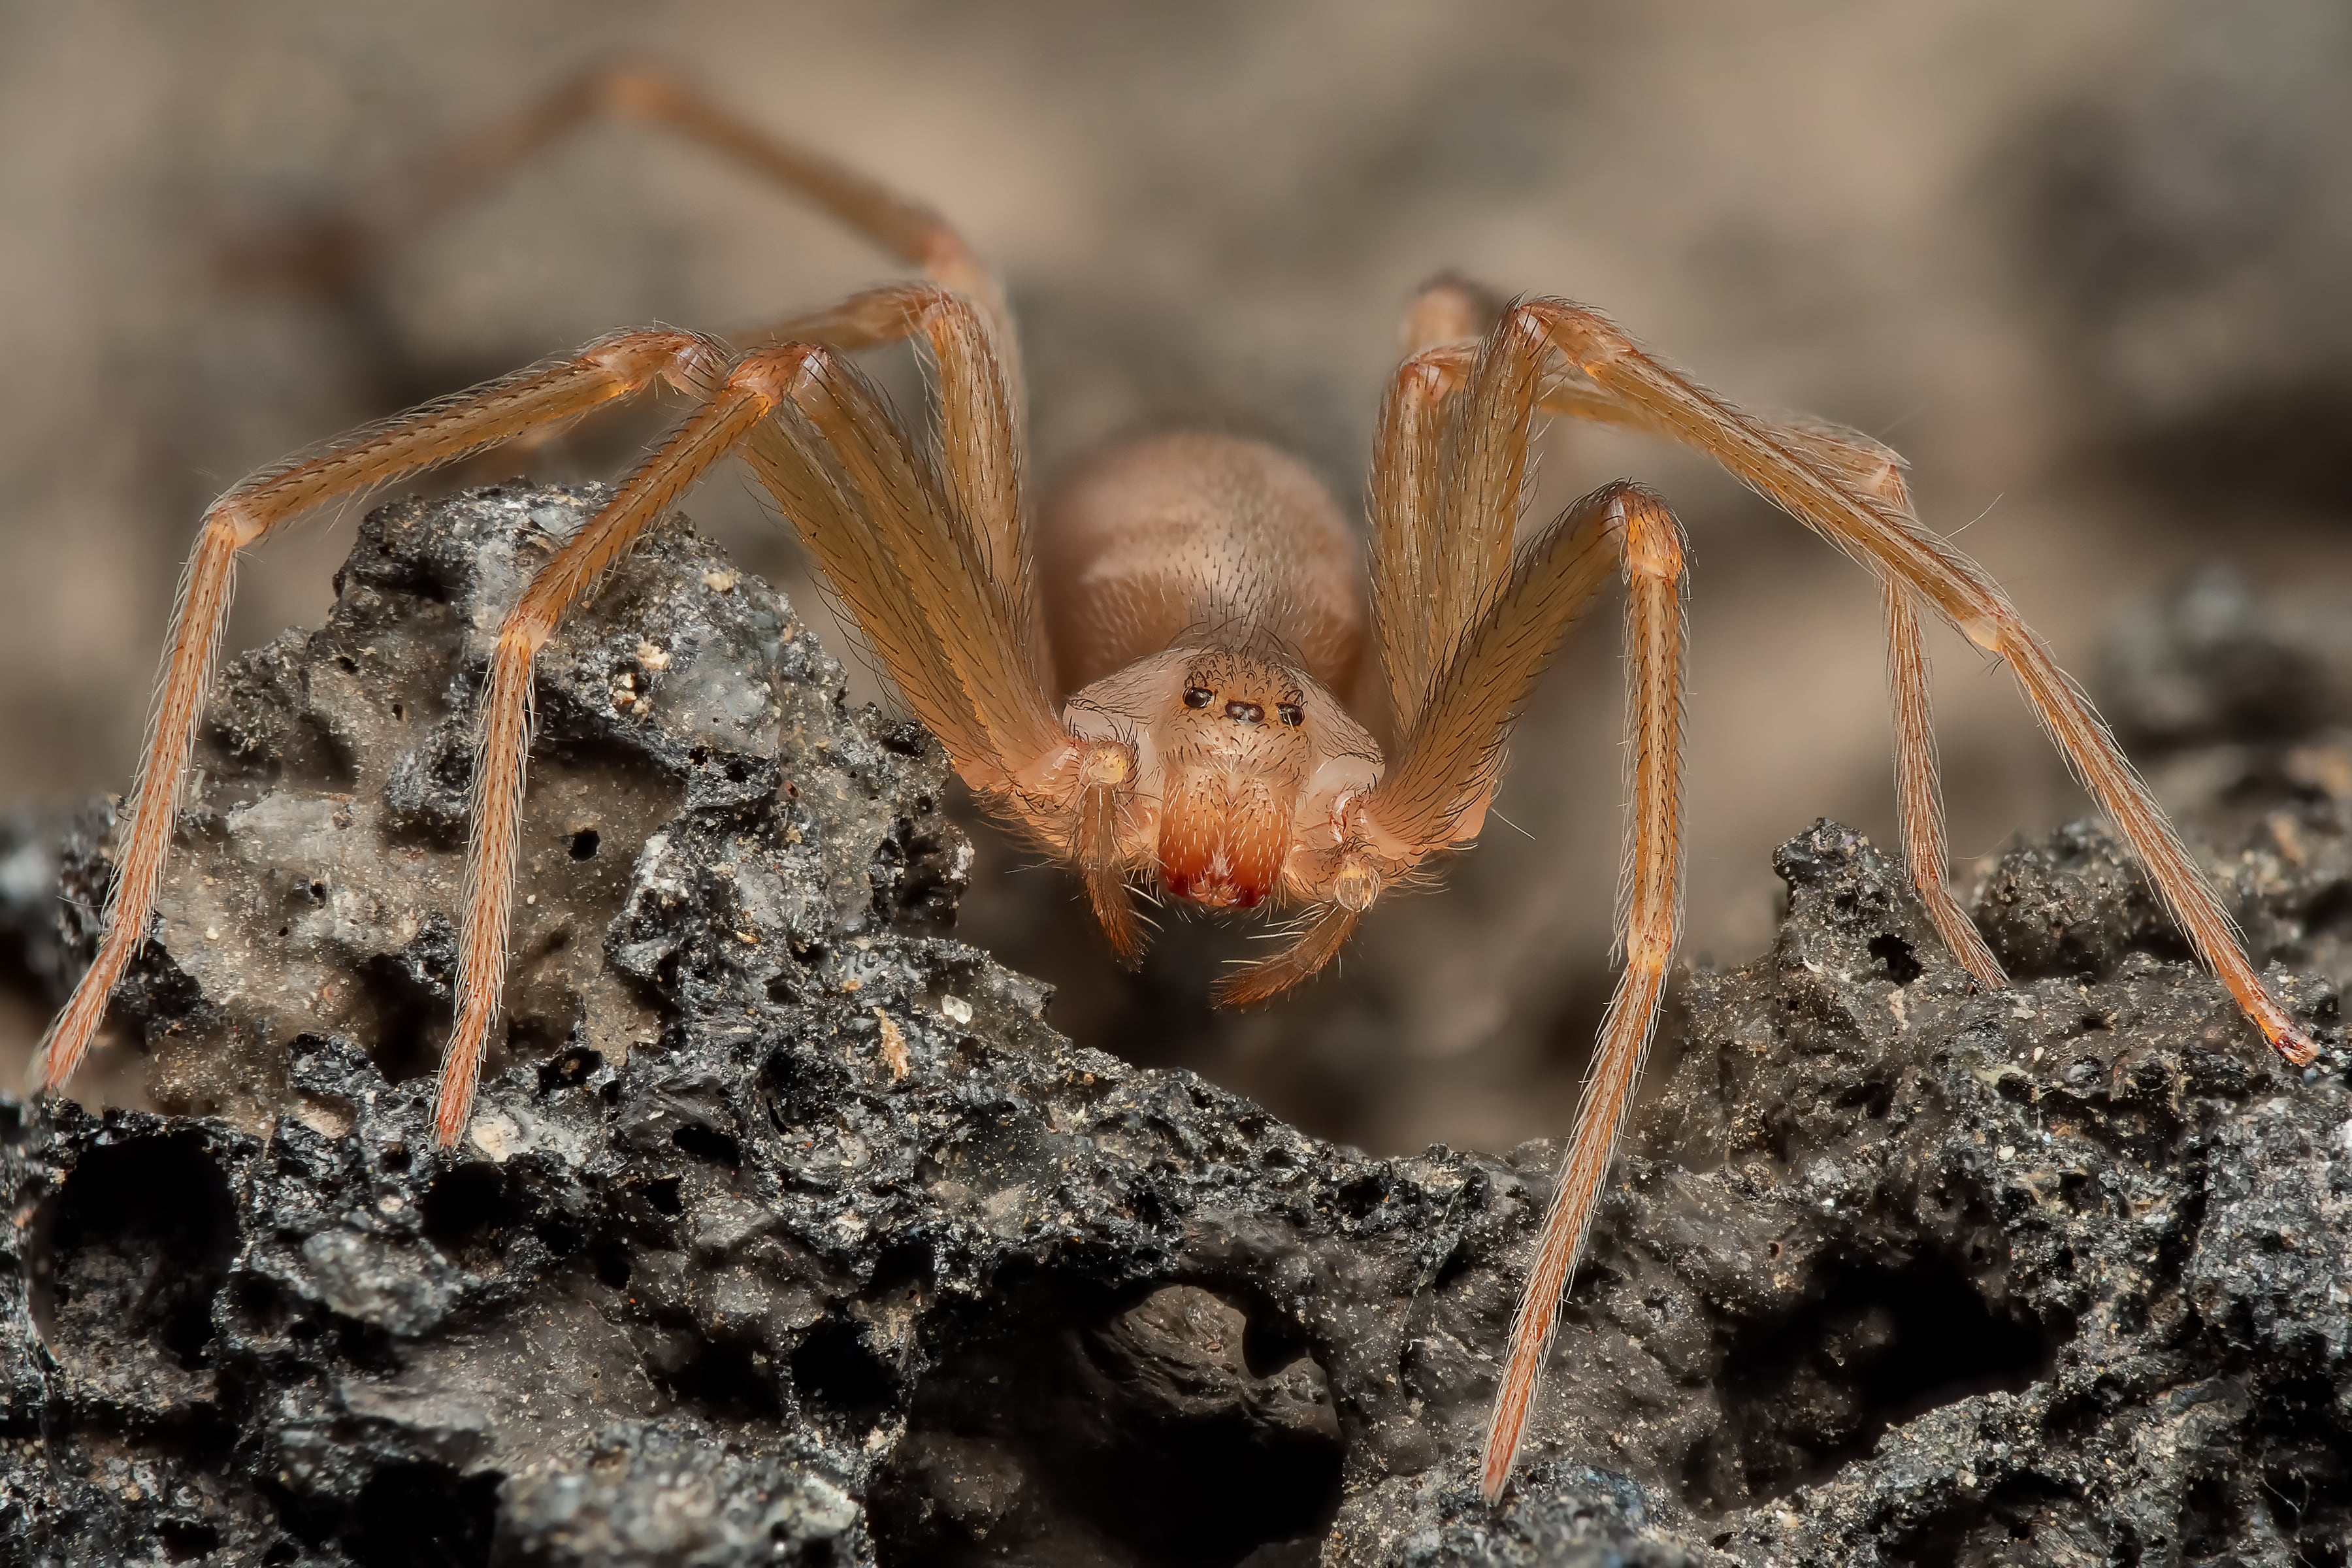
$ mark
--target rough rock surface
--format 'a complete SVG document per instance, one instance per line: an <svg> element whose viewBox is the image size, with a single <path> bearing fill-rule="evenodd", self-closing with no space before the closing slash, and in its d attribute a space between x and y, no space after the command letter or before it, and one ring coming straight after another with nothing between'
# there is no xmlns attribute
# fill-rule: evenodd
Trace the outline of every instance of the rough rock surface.
<svg viewBox="0 0 2352 1568"><path fill-rule="evenodd" d="M119 996L166 1114L1 1106L0 1562L288 1564L1209 1563L2343 1563L2352 1527L2352 1113L2338 1046L2299 1076L2266 1058L2098 832L2072 828L2003 861L1979 914L2019 984L1979 995L1936 945L1895 863L1824 821L1780 852L1790 908L1769 954L1679 984L1646 1105L1571 1298L1527 1461L1499 1508L1471 1484L1479 1424L1555 1150L1378 1159L1310 1140L1187 1072L1135 1070L1048 1027L1042 990L948 934L969 851L939 810L943 763L920 732L844 705L837 673L775 595L675 523L634 557L543 660L509 1034L462 1148L431 1143L428 1073L447 1007L469 705L498 605L596 493L512 489L383 508L365 523L328 625L242 658L223 677L154 943ZM2284 992L2330 1041L2352 889L2351 786L2247 752L2225 884ZM102 816L64 838L68 893L93 900L106 878ZM88 952L89 921L70 904L58 952Z"/></svg>

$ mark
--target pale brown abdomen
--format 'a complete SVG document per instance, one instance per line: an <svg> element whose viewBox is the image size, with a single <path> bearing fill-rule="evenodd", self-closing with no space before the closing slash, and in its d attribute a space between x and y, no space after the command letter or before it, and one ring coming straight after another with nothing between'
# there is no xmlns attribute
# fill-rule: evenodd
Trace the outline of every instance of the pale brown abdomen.
<svg viewBox="0 0 2352 1568"><path fill-rule="evenodd" d="M1093 458L1056 486L1039 516L1038 557L1044 607L1060 688L1065 694L1181 642L1285 650L1323 686L1342 693L1351 689L1366 629L1367 611L1359 542L1325 486L1302 463L1265 443L1217 434L1178 432L1120 444Z"/></svg>

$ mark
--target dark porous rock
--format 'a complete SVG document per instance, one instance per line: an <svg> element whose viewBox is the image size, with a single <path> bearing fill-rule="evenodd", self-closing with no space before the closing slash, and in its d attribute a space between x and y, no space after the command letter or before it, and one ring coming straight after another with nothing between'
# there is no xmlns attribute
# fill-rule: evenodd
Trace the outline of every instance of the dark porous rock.
<svg viewBox="0 0 2352 1568"><path fill-rule="evenodd" d="M745 1455L710 1436L676 1423L626 1423L601 1433L584 1455L544 1462L509 1479L504 1487L495 1555L499 1562L532 1568L696 1568L748 1563L818 1563L857 1561L866 1556L861 1508L841 1487L805 1468L763 1455Z"/></svg>
<svg viewBox="0 0 2352 1568"><path fill-rule="evenodd" d="M839 673L776 597L673 520L633 555L544 654L507 1027L462 1146L432 1142L430 1070L446 1026L473 699L499 608L602 492L502 489L372 515L325 624L230 666L212 712L153 941L118 995L161 1112L0 1105L0 1562L255 1564L1462 1564L2340 1563L2352 1525L2352 1120L2334 1009L2352 896L2347 801L2270 766L2276 799L2240 809L2224 881L2285 996L2330 1045L2309 1074L2277 1065L2091 828L2024 847L1996 876L1982 915L2020 983L1983 994L1937 946L1895 860L1827 821L1780 851L1790 906L1769 954L1678 982L1646 1102L1600 1211L1518 1471L1498 1506L1475 1488L1485 1408L1558 1147L1378 1159L1312 1140L1186 1071L1140 1071L1052 1030L1043 990L950 935L971 851L940 810L945 762L922 732L845 703ZM58 952L86 963L110 847L97 815L58 837Z"/></svg>

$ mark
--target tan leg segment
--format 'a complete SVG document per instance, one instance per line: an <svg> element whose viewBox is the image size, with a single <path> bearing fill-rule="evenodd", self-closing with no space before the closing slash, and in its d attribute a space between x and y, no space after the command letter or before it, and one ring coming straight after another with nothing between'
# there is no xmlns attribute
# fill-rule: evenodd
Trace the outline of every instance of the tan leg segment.
<svg viewBox="0 0 2352 1568"><path fill-rule="evenodd" d="M1957 960L1980 984L1995 990L2008 984L2005 973L1948 887L1948 853L1933 734L1924 650L1913 598L1889 580L1886 588L1890 686L1895 737L1898 802L1909 873L1939 937ZM1918 528L1902 475L1905 462L1896 452L1858 433L1802 419L1762 426L1790 454L1809 461L1822 479L1842 489L1853 505L1872 509L1891 529ZM1588 382L1555 383L1538 404L1544 411L1622 426L1639 426L1643 421L1635 411Z"/></svg>
<svg viewBox="0 0 2352 1568"><path fill-rule="evenodd" d="M2003 659L2074 772L2133 847L2156 889L2189 941L2269 1043L2292 1065L2308 1065L2317 1044L2263 987L2214 890L2095 711L1981 569L1943 540L1831 479L1791 438L1656 363L1599 312L1560 300L1532 300L1512 310L1497 337L1518 328L1545 331L1577 375L1626 414L1626 422L1671 437L1709 455L1749 488L1938 612L1976 645Z"/></svg>
<svg viewBox="0 0 2352 1568"><path fill-rule="evenodd" d="M933 209L825 156L770 133L718 105L683 74L656 61L628 58L594 68L519 112L410 169L366 199L359 216L344 222L327 254L357 257L377 252L483 191L548 146L594 121L607 119L654 127L702 145L802 199L939 284L974 299L1007 356L1007 378L1017 404L1022 398L1010 317L1000 285L964 237Z"/></svg>
<svg viewBox="0 0 2352 1568"><path fill-rule="evenodd" d="M1482 1487L1489 1500L1498 1496L1510 1472L1538 1388L1559 1309L1583 1246L1652 1036L1679 932L1681 877L1680 763L1683 691L1682 539L1675 519L1654 497L1628 488L1620 500L1628 595L1627 635L1633 761L1623 939L1627 964L1603 1023L1572 1134L1517 1310L1488 1428L1482 1467Z"/></svg>
<svg viewBox="0 0 2352 1568"><path fill-rule="evenodd" d="M1947 880L1948 861L1921 627L1907 590L1891 580L1885 586L1890 684L1895 736L1896 776L1900 817L1910 875L1931 921L1947 948L1979 984L1993 990L2006 986L2008 978L1980 932L1950 891Z"/></svg>
<svg viewBox="0 0 2352 1568"><path fill-rule="evenodd" d="M1396 735L1408 733L1442 668L1447 649L1430 613L1430 595L1436 574L1445 479L1443 459L1452 397L1465 386L1475 348L1448 344L1416 352L1399 368L1382 406L1371 476L1370 512L1373 537L1370 559L1373 619Z"/></svg>
<svg viewBox="0 0 2352 1568"><path fill-rule="evenodd" d="M756 342L817 343L848 353L920 337L931 355L937 376L940 445L945 478L983 553L986 574L1009 615L1034 626L1038 613L1033 600L1034 573L1027 569L1031 550L1022 494L1021 442L1017 408L1004 373L1002 348L968 299L936 284L900 284L862 291L830 308L791 318L753 336Z"/></svg>
<svg viewBox="0 0 2352 1568"><path fill-rule="evenodd" d="M779 405L812 348L786 348L756 352L737 363L714 396L629 478L613 500L537 573L502 625L478 718L471 816L472 832L461 940L457 1022L442 1062L436 1131L443 1145L455 1145L465 1131L478 1076L481 1055L501 997L531 721L534 658L567 610L683 492Z"/></svg>
<svg viewBox="0 0 2352 1568"><path fill-rule="evenodd" d="M951 504L929 466L917 458L877 391L838 354L817 350L795 382L790 406L754 437L744 455L794 521L900 697L941 742L959 773L973 788L1017 810L1024 792L1051 784L1057 814L1076 805L1074 770L1080 748L1066 735L1040 680L1035 624L991 581L986 545L962 509ZM1057 847L1066 842L1069 821L1056 815ZM961 490L970 479L950 476L947 486ZM1041 765L1054 777L1030 775Z"/></svg>
<svg viewBox="0 0 2352 1568"><path fill-rule="evenodd" d="M1038 680L1033 626L992 583L982 527L1017 525L1011 429L984 328L965 298L938 289L913 289L899 303L933 344L940 363L947 493L888 417L880 398L834 348L803 343L757 351L739 360L715 395L635 473L606 508L537 574L502 628L482 707L457 1027L444 1060L436 1120L444 1143L461 1138L503 985L530 724L532 662L568 607L678 495L722 457L739 448L810 544L900 694L945 745L959 773L981 791L1019 801L1029 771L1042 770L1034 820L1067 830L1087 754L1063 730ZM1101 811L1115 813L1125 778L1103 775Z"/></svg>
<svg viewBox="0 0 2352 1568"><path fill-rule="evenodd" d="M571 419L639 390L656 378L686 384L712 353L702 340L678 332L637 332L607 339L568 362L523 373L423 407L341 440L317 455L265 471L231 490L209 510L184 579L136 786L131 821L118 843L119 866L100 949L41 1047L35 1069L45 1088L57 1089L77 1070L102 1021L112 988L143 941L168 855L175 809L229 605L236 553L305 511L503 443L533 429Z"/></svg>
<svg viewBox="0 0 2352 1568"><path fill-rule="evenodd" d="M1474 343L1489 332L1504 308L1504 301L1483 285L1450 272L1433 279L1417 291L1401 321L1400 341L1402 353L1410 358L1431 349L1455 343Z"/></svg>
<svg viewBox="0 0 2352 1568"><path fill-rule="evenodd" d="M1405 311L1399 332L1406 358L1395 374L1381 410L1370 483L1371 567L1374 619L1396 735L1408 731L1461 628L1433 624L1429 606L1443 574L1446 485L1445 451L1455 395L1466 389L1482 340L1501 310L1501 302L1482 286L1446 274L1422 287ZM1491 569L1496 559L1490 552L1480 559Z"/></svg>

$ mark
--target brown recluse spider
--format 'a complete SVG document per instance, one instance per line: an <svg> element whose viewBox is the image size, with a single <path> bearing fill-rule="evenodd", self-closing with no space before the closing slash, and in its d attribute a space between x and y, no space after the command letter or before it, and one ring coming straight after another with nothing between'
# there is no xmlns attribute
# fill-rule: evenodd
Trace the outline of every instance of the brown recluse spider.
<svg viewBox="0 0 2352 1568"><path fill-rule="evenodd" d="M1483 1460L1490 1497L1507 1480L1553 1328L1652 1034L1679 929L1683 532L1664 500L1633 483L1609 484L1515 544L1533 426L1545 414L1625 426L1691 446L1876 575L1884 585L1901 815L1911 877L1943 942L1980 984L2006 983L1996 958L1949 892L1919 625L1931 612L2005 665L2073 768L2128 841L2182 931L2273 1048L2301 1066L2316 1046L2263 986L2215 893L2090 706L1985 574L1915 516L1893 451L1838 427L1757 418L1650 356L1597 310L1550 297L1500 303L1460 280L1433 282L1410 306L1371 463L1369 593L1352 532L1328 490L1302 464L1267 446L1223 435L1175 434L1122 443L1078 468L1033 514L1024 491L1023 377L1004 295L961 235L927 207L734 117L659 67L602 68L421 171L318 247L328 258L391 239L572 128L601 115L665 128L749 166L922 272L728 345L686 331L635 331L397 416L244 481L210 507L187 568L99 954L45 1040L39 1071L51 1089L71 1078L150 922L239 552L302 513L668 384L697 406L589 523L541 568L504 622L481 702L457 1026L441 1068L436 1129L444 1143L462 1136L504 979L537 651L635 537L724 456L740 457L795 527L905 705L939 737L960 777L1016 828L1073 865L1114 950L1131 962L1142 944L1129 883L1211 908L1303 910L1296 942L1216 988L1226 1005L1264 1001L1320 970L1384 891L1480 831L1513 721L1563 637L1614 577L1624 583L1633 762L1622 935L1624 961L1513 1329ZM936 376L936 443L912 440L847 355L906 339L928 351ZM1394 740L1386 752L1349 708L1368 642L1379 663L1360 692Z"/></svg>

